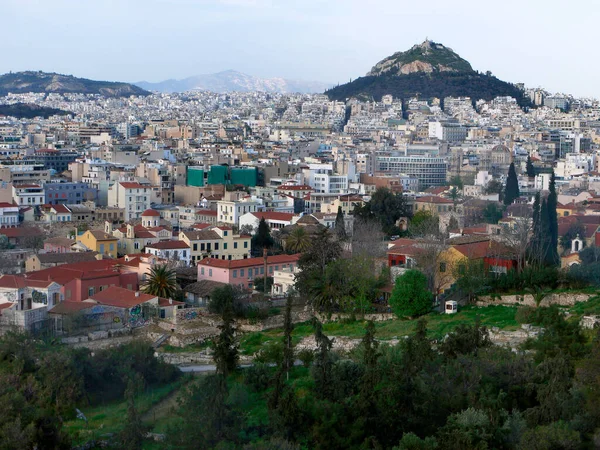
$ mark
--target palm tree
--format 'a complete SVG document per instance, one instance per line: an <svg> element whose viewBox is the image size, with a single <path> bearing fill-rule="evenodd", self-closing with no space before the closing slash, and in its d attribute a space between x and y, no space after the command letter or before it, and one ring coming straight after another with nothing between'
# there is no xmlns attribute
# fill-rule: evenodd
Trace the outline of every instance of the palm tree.
<svg viewBox="0 0 600 450"><path fill-rule="evenodd" d="M310 237L302 227L296 227L285 240L285 246L287 250L298 253L301 253L305 251L310 247L311 243Z"/></svg>
<svg viewBox="0 0 600 450"><path fill-rule="evenodd" d="M166 265L157 265L152 268L149 275L142 288L142 292L164 298L173 298L179 289L176 279L176 273Z"/></svg>

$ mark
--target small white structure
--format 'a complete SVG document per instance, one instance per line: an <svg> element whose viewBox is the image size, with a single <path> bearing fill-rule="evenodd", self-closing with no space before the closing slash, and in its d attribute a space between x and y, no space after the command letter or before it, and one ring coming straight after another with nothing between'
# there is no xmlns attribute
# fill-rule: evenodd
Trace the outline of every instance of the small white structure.
<svg viewBox="0 0 600 450"><path fill-rule="evenodd" d="M458 309L458 305L456 301L446 301L445 304L445 313L448 314L453 314L457 313Z"/></svg>

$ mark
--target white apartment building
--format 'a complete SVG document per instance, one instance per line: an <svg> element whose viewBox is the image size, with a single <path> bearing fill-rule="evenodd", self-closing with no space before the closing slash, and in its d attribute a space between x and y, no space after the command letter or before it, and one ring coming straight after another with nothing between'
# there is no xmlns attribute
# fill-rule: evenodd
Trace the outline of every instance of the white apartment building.
<svg viewBox="0 0 600 450"><path fill-rule="evenodd" d="M45 194L44 189L42 186L35 184L21 184L12 187L13 199L16 204L20 206L38 206L44 204Z"/></svg>
<svg viewBox="0 0 600 450"><path fill-rule="evenodd" d="M258 211L259 206L259 202L255 201L250 198L245 198L240 200L230 200L232 201L222 200L217 202L217 222L220 223L238 226L240 217L246 213Z"/></svg>
<svg viewBox="0 0 600 450"><path fill-rule="evenodd" d="M125 212L125 221L140 218L142 213L148 209L150 209L154 192L151 186L141 184L137 182L121 182L115 183L109 187L108 194L108 206L124 208Z"/></svg>
<svg viewBox="0 0 600 450"><path fill-rule="evenodd" d="M19 206L9 203L0 203L0 227L10 227L19 225Z"/></svg>

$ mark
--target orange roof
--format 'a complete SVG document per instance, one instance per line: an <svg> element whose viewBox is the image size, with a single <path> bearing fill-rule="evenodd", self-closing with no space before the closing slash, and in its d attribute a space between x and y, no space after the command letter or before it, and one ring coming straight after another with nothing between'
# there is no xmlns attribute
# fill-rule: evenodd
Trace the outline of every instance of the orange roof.
<svg viewBox="0 0 600 450"><path fill-rule="evenodd" d="M190 249L189 245L183 241L164 241L160 242L147 245L146 248L157 249L161 250L164 249Z"/></svg>
<svg viewBox="0 0 600 450"><path fill-rule="evenodd" d="M448 204L452 204L453 202L452 200L437 196L424 196L415 199L415 202L421 203Z"/></svg>
<svg viewBox="0 0 600 450"><path fill-rule="evenodd" d="M142 293L115 286L111 286L97 293L90 298L101 304L124 308L129 308L149 301L158 297L153 295Z"/></svg>
<svg viewBox="0 0 600 450"><path fill-rule="evenodd" d="M252 258L236 260L222 260L214 258L206 258L199 262L198 265L209 267L214 267L218 268L231 269L241 268L259 266L264 264L264 257L257 257L256 258ZM298 261L300 257L300 254L294 254L292 255L275 255L267 257L267 264L278 264L293 263Z"/></svg>
<svg viewBox="0 0 600 450"><path fill-rule="evenodd" d="M123 188L128 189L134 189L145 188L146 186L139 184L141 183L135 182L120 182L120 184Z"/></svg>
<svg viewBox="0 0 600 450"><path fill-rule="evenodd" d="M151 209L147 209L140 215L143 217L153 217L160 216L160 214L158 211Z"/></svg>

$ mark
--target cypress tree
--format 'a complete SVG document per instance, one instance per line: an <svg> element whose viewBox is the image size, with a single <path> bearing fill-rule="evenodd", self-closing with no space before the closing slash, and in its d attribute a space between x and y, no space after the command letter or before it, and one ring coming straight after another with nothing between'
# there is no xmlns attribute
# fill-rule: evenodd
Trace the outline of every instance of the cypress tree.
<svg viewBox="0 0 600 450"><path fill-rule="evenodd" d="M553 170L551 177L549 189L549 194L547 200L549 232L549 251L548 263L552 265L557 265L560 261L558 253L558 229L557 206L557 196L555 182L555 175Z"/></svg>
<svg viewBox="0 0 600 450"><path fill-rule="evenodd" d="M533 220L532 237L529 243L529 249L530 259L535 262L539 263L541 259L541 246L542 242L541 235L541 221L540 223L541 204L540 193L536 192L533 208Z"/></svg>
<svg viewBox="0 0 600 450"><path fill-rule="evenodd" d="M236 369L239 358L238 351L238 347L235 338L235 331L232 300L229 300L224 306L222 314L223 324L219 326L221 331L217 340L214 346L214 357L217 373L225 377Z"/></svg>
<svg viewBox="0 0 600 450"><path fill-rule="evenodd" d="M515 168L514 163L511 163L509 168L507 180L505 189L504 198L504 204L509 205L513 203L520 195L517 176Z"/></svg>
<svg viewBox="0 0 600 450"><path fill-rule="evenodd" d="M260 254L263 248L271 248L274 243L273 239L270 233L270 229L263 216L260 221L256 234L252 238L252 247L255 254Z"/></svg>
<svg viewBox="0 0 600 450"><path fill-rule="evenodd" d="M323 334L322 325L315 317L313 323L315 334L315 339L317 347L316 356L312 369L312 373L315 384L315 392L319 398L324 399L330 398L333 390L332 381L332 375L333 365L330 354L332 346L332 342L327 336Z"/></svg>
<svg viewBox="0 0 600 450"><path fill-rule="evenodd" d="M344 214L343 214L341 206L338 206L337 217L336 215L335 226L335 232L338 238L342 240L346 238L346 233L344 221Z"/></svg>
<svg viewBox="0 0 600 450"><path fill-rule="evenodd" d="M293 366L294 362L294 351L292 339L292 332L294 328L291 315L292 300L292 296L288 295L286 302L286 306L284 318L283 355L282 369L286 372L287 377L289 380L289 372Z"/></svg>
<svg viewBox="0 0 600 450"><path fill-rule="evenodd" d="M535 176L535 170L530 156L527 157L526 168L526 172L528 177L530 178L534 178Z"/></svg>
<svg viewBox="0 0 600 450"><path fill-rule="evenodd" d="M541 203L539 225L540 233L539 237L540 241L541 259L545 265L554 265L551 246L552 242L551 243L550 227L548 209L548 203L545 198Z"/></svg>

